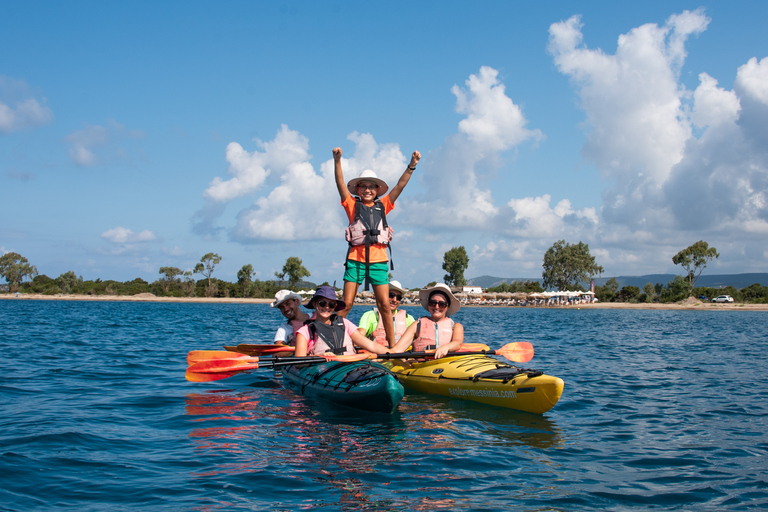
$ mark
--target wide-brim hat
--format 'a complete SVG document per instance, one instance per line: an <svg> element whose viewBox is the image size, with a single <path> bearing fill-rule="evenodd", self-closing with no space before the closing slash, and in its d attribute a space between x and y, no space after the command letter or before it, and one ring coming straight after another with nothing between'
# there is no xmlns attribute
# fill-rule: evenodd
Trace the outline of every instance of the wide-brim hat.
<svg viewBox="0 0 768 512"><path fill-rule="evenodd" d="M358 195L356 187L359 182L372 182L378 184L377 196L382 197L388 190L388 186L385 181L377 177L376 173L371 170L364 170L359 177L353 179L348 182L347 187L349 191L352 195Z"/></svg>
<svg viewBox="0 0 768 512"><path fill-rule="evenodd" d="M278 307L284 302L291 299L297 299L300 305L302 297L298 294L289 290L279 290L275 295L275 300L271 303L271 307L274 308Z"/></svg>
<svg viewBox="0 0 768 512"><path fill-rule="evenodd" d="M305 306L306 308L311 309L315 309L314 301L323 298L330 300L336 301L337 305L334 311L340 311L346 308L346 304L344 301L337 298L334 288L330 286L320 286L316 289L315 293L309 301Z"/></svg>
<svg viewBox="0 0 768 512"><path fill-rule="evenodd" d="M392 280L389 283L389 288L390 290L394 290L398 292L403 295L407 292L406 291L399 282L400 281Z"/></svg>
<svg viewBox="0 0 768 512"><path fill-rule="evenodd" d="M458 312L461 306L460 302L453 294L448 286L442 283L439 283L434 286L429 288L425 288L419 291L419 296L420 302L423 308L429 311L428 302L431 295L435 292L439 292L447 297L450 303L446 311L446 316L451 316L457 312Z"/></svg>

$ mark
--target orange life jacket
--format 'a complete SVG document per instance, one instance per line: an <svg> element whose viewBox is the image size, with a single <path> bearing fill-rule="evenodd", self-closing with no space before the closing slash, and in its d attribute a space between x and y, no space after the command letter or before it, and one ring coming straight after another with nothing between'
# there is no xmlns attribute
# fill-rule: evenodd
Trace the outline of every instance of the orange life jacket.
<svg viewBox="0 0 768 512"><path fill-rule="evenodd" d="M403 309L399 309L393 317L395 332L395 342L397 342L405 331L407 327L407 312ZM376 342L386 347L390 346L389 345L386 338L386 334L382 320L382 316L377 311L378 321L378 326L372 333L372 339Z"/></svg>
<svg viewBox="0 0 768 512"><path fill-rule="evenodd" d="M444 346L452 341L454 322L451 318L445 318L437 322L432 321L429 317L423 317L418 320L417 329L413 343L413 350L416 352L435 349L440 346Z"/></svg>
<svg viewBox="0 0 768 512"><path fill-rule="evenodd" d="M354 219L346 229L345 237L349 244L346 261L353 246L365 246L365 291L369 290L370 278L369 274L370 264L370 245L375 244L389 246L393 236L393 229L387 224L385 208L381 200L376 199L372 206L365 206L360 199L356 198ZM394 270L390 246L390 270Z"/></svg>

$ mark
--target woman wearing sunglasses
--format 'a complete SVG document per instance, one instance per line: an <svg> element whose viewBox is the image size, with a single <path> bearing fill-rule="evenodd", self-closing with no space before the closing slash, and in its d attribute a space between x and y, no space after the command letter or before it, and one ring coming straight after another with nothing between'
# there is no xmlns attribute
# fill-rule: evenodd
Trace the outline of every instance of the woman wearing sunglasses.
<svg viewBox="0 0 768 512"><path fill-rule="evenodd" d="M394 207L395 202L409 181L420 159L420 153L414 150L409 164L395 186L390 190L385 181L381 179L371 170L364 170L360 176L345 183L341 163L342 149L337 147L333 149L335 181L340 195L342 205L348 217L349 225L346 231L346 238L349 245L345 265L343 300L346 305L338 316L346 317L353 304L360 284L365 283L365 291L371 284L378 309L383 319L387 342L390 347L396 343L391 315L388 305L389 288L388 283L389 258L387 252L393 231L387 223L386 216Z"/></svg>
<svg viewBox="0 0 768 512"><path fill-rule="evenodd" d="M386 353L389 349L370 340L360 333L354 323L335 314L345 308L345 302L336 298L335 290L329 286L319 286L314 295L305 307L315 310L315 316L297 331L294 356L301 357L309 355L321 355L325 354L346 355L355 354L355 345L373 353Z"/></svg>
<svg viewBox="0 0 768 512"><path fill-rule="evenodd" d="M396 353L405 352L411 345L414 351L419 352L429 350L435 350L435 358L443 357L450 352L455 352L460 348L463 342L464 334L463 325L448 318L460 310L460 302L445 284L440 283L432 287L420 290L419 295L421 305L431 314L427 317L423 317L409 326L392 351Z"/></svg>

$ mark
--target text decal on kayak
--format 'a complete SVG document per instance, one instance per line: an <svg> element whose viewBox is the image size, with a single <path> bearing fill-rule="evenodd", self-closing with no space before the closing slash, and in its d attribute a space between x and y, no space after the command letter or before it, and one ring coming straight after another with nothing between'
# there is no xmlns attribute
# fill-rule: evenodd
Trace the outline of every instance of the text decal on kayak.
<svg viewBox="0 0 768 512"><path fill-rule="evenodd" d="M437 368L431 371L433 372L431 373L436 374L440 374L445 370L442 368Z"/></svg>

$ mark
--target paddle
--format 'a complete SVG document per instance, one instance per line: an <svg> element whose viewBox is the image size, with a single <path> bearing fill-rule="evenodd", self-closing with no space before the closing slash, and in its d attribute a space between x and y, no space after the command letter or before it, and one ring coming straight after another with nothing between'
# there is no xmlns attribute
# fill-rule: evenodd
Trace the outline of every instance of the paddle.
<svg viewBox="0 0 768 512"><path fill-rule="evenodd" d="M528 342L513 342L505 345L499 349L493 350L465 351L464 346L457 352L449 353L445 357L464 355L499 355L513 362L528 362L533 358L534 354L533 346ZM434 358L434 351L429 352L414 352L396 353L378 354L374 356L379 359L398 359L421 358Z"/></svg>
<svg viewBox="0 0 768 512"><path fill-rule="evenodd" d="M244 355L231 357L232 353L222 352L231 356L227 358L220 357L222 351L194 351L196 352L221 353L213 354L214 358L191 363L185 374L187 380L194 382L214 381L230 377L240 372L262 368L274 368L289 365L332 361L351 362L370 358L368 354L357 354L337 356L332 355L297 357L265 358L252 357Z"/></svg>
<svg viewBox="0 0 768 512"><path fill-rule="evenodd" d="M265 355L279 353L289 353L294 351L295 347L286 345L266 344L240 344L236 346L223 346L227 350L233 352L245 354L253 356Z"/></svg>

